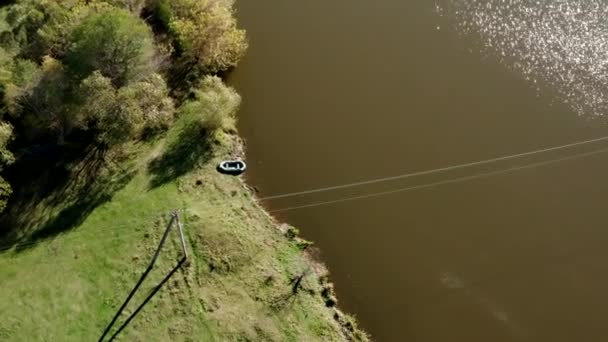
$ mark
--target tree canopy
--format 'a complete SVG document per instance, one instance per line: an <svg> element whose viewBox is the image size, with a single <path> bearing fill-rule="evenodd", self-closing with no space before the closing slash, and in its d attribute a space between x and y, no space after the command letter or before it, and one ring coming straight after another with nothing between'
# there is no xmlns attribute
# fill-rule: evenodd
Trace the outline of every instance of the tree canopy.
<svg viewBox="0 0 608 342"><path fill-rule="evenodd" d="M168 127L173 117L174 108L172 100L167 97L167 88L163 79L157 74L153 74L146 79L116 90L112 85L110 80L97 71L82 81L78 92L82 108L81 119L85 126L97 132L97 140L101 143L107 145L115 145L142 135L144 130L157 131Z"/></svg>
<svg viewBox="0 0 608 342"><path fill-rule="evenodd" d="M15 147L25 150L38 145L75 146L105 150L117 148L128 142L148 138L162 132L171 126L176 112L174 105L184 99L170 97L171 91L165 80L169 76L187 86L194 85L194 100L185 102L181 110L194 110L207 131L229 130L234 127L235 113L241 99L233 89L225 86L219 78L206 76L236 66L247 46L245 32L237 27L231 1L227 0L18 0L4 9L6 21L0 34L0 166L0 175L17 160L11 151ZM13 189L6 180L0 176L0 213ZM182 74L173 72L185 67L195 71L185 82ZM147 24L163 23L161 29Z"/></svg>
<svg viewBox="0 0 608 342"><path fill-rule="evenodd" d="M225 0L178 0L172 3L174 8L169 26L176 37L178 48L185 59L209 72L218 72L236 66L247 48L247 44L245 31L238 28L231 3L227 5Z"/></svg>
<svg viewBox="0 0 608 342"><path fill-rule="evenodd" d="M149 27L138 18L121 9L113 9L106 12L92 15L84 20L72 33L71 44L66 57L66 63L70 69L77 77L85 78L97 69L106 77L110 78L113 84L118 87L143 78L154 71L154 47L152 33Z"/></svg>

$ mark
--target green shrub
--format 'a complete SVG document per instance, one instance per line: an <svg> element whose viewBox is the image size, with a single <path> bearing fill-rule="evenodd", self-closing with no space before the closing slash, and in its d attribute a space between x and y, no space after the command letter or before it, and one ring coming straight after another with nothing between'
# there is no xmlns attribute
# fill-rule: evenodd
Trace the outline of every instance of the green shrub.
<svg viewBox="0 0 608 342"><path fill-rule="evenodd" d="M236 118L236 114L241 103L241 99L237 92L231 87L226 86L219 77L213 76L207 76L201 83L200 87L194 92L196 100L192 103L193 107L191 110L195 110L202 126L206 130L211 133L220 130L230 131L235 129Z"/></svg>

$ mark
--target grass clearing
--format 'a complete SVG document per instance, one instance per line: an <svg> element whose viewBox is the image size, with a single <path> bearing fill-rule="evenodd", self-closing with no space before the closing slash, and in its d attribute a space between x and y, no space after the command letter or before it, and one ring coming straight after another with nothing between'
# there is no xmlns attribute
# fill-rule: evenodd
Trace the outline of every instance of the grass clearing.
<svg viewBox="0 0 608 342"><path fill-rule="evenodd" d="M68 192L79 187L65 187L69 191L51 202L40 201L18 221L28 229L21 234L34 237L51 222L68 222L66 227L58 227L28 248L4 251L0 256L0 341L89 341L97 339L148 264L166 225L171 209L181 209L191 256L190 260L151 301L118 339L124 341L338 341L366 337L355 328L339 324L342 314L326 306L321 294L324 287L319 270L306 276L297 295L292 295L293 278L310 268L318 269L293 241L284 237L274 220L261 209L244 183L238 178L220 175L215 170L216 162L228 156L240 155L237 137L220 134L208 153L199 154L203 138L184 141L184 133L193 134L190 117L183 115L163 139L135 147L138 157L123 165L122 175L130 175L124 183L77 220L56 220L79 199ZM124 313L122 319L126 318L177 262L180 248L177 233L173 231L154 269ZM57 199L66 198L66 204Z"/></svg>

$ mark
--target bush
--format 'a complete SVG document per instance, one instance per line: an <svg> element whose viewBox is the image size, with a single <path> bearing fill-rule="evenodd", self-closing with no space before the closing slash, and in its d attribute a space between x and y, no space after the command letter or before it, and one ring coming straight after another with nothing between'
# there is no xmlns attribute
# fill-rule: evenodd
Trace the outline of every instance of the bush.
<svg viewBox="0 0 608 342"><path fill-rule="evenodd" d="M182 109L183 114L193 115L200 125L208 134L212 134L220 130L235 130L236 114L240 105L241 99L237 92L232 88L225 85L220 78L213 76L207 76L201 83L200 87L194 91L195 100L190 101L185 104Z"/></svg>

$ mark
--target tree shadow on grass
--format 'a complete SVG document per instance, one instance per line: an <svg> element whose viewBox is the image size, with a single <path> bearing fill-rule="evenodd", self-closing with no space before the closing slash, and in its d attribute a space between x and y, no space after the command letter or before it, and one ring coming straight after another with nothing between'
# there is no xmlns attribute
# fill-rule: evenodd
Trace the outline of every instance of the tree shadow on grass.
<svg viewBox="0 0 608 342"><path fill-rule="evenodd" d="M114 193L123 188L133 177L135 173L111 166L104 158L104 154L98 151L92 150L81 160L71 165L59 162L42 172L28 184L24 184L18 188L11 200L9 210L0 217L1 234L3 249L12 246L19 250L27 249L40 240L52 237L82 224L89 215L95 208L111 199Z"/></svg>
<svg viewBox="0 0 608 342"><path fill-rule="evenodd" d="M136 172L122 173L114 177L107 176L97 180L78 190L76 195L73 195L71 203L62 209L58 214L48 221L39 229L34 232L27 240L27 242L33 242L54 236L64 231L81 225L92 212L99 206L111 200L114 193L123 188L133 177Z"/></svg>
<svg viewBox="0 0 608 342"><path fill-rule="evenodd" d="M155 188L171 181L189 172L198 167L208 160L212 155L212 150L208 143L206 134L199 124L195 123L190 123L185 126L180 133L168 146L164 154L151 161L148 166L148 170L152 176L150 183L150 188Z"/></svg>

